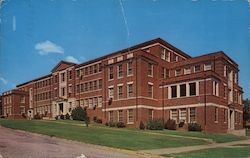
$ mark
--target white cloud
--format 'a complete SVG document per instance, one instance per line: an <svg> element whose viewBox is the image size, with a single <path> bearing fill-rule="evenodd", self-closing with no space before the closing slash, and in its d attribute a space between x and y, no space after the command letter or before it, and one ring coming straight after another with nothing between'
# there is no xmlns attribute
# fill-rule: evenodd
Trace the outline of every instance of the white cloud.
<svg viewBox="0 0 250 158"><path fill-rule="evenodd" d="M5 78L1 77L0 76L0 81L5 85L9 84L8 83L8 82Z"/></svg>
<svg viewBox="0 0 250 158"><path fill-rule="evenodd" d="M76 64L80 63L80 61L74 57L72 56L68 56L64 59L69 62L78 63Z"/></svg>
<svg viewBox="0 0 250 158"><path fill-rule="evenodd" d="M38 53L41 55L48 55L50 53L55 53L62 54L64 53L64 49L60 46L59 46L52 42L48 40L47 41L38 43L35 45L35 49L39 51Z"/></svg>

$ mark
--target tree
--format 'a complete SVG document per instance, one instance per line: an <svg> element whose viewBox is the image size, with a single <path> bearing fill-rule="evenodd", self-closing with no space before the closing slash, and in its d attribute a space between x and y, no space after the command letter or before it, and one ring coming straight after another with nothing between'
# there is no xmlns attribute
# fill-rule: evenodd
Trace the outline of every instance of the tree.
<svg viewBox="0 0 250 158"><path fill-rule="evenodd" d="M79 107L74 108L72 111L71 115L73 120L76 120L85 121L87 117L87 113L86 109L83 109L83 108L79 106Z"/></svg>

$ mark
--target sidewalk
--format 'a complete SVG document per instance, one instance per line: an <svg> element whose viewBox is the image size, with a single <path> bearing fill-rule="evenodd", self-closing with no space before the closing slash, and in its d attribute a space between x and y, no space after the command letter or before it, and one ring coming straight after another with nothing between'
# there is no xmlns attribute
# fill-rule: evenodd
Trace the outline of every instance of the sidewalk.
<svg viewBox="0 0 250 158"><path fill-rule="evenodd" d="M222 147L229 147L234 145L249 144L250 144L250 139L248 139L246 140L236 141L224 143L216 143L204 145L190 146L185 147L169 148L158 149L148 150L140 150L140 152L145 153L156 155L161 155L170 154L186 152L199 150L206 149Z"/></svg>

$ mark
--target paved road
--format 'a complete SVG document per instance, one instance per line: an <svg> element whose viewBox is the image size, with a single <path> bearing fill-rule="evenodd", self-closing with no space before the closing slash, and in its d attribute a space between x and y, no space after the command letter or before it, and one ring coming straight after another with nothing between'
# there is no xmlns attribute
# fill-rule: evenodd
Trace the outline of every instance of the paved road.
<svg viewBox="0 0 250 158"><path fill-rule="evenodd" d="M0 126L0 158L52 158L50 157L57 158L76 158L84 154L88 158L128 158L145 157L149 157L146 155L139 155L134 152L121 150L105 147L94 145L86 144L78 142L72 141L46 136L31 133L22 131L5 128ZM84 156L79 158L85 158Z"/></svg>

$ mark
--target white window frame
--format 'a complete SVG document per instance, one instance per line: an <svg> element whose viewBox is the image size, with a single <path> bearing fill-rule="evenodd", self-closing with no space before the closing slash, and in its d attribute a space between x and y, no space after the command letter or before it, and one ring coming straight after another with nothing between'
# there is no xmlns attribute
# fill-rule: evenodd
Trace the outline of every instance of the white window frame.
<svg viewBox="0 0 250 158"><path fill-rule="evenodd" d="M132 109L128 109L127 112L127 124L134 124L134 110ZM130 114L131 114L132 120L130 120ZM132 111L132 115L130 112L130 111Z"/></svg>

